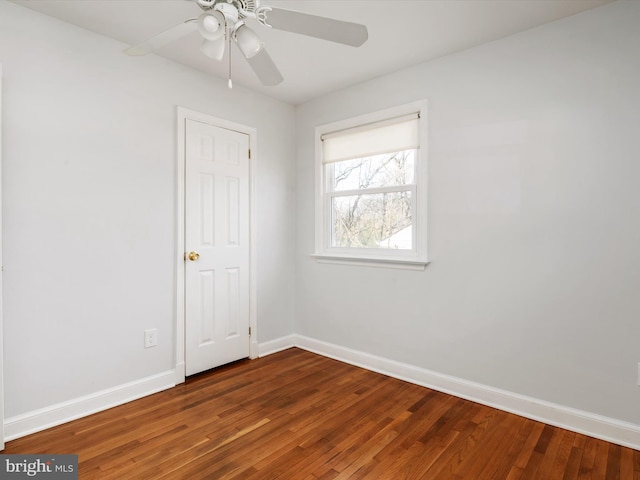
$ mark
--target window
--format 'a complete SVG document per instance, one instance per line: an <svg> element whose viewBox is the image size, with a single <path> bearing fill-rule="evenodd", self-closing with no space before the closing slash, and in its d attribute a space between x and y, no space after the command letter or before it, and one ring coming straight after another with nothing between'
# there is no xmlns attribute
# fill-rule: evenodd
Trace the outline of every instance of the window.
<svg viewBox="0 0 640 480"><path fill-rule="evenodd" d="M321 261L416 268L424 268L426 262L426 153L424 148L426 132L424 116L426 111L424 102L417 103L316 128L317 177L316 210L316 258Z"/></svg>

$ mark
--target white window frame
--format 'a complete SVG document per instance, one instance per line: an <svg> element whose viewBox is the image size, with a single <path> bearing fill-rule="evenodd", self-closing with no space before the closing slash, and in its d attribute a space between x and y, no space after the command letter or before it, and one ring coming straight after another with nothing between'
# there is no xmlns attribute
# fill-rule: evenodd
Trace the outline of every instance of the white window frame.
<svg viewBox="0 0 640 480"><path fill-rule="evenodd" d="M315 251L312 255L318 262L422 270L429 264L427 254L427 104L426 99L411 103L316 127L315 134ZM419 137L420 147L417 152L415 179L415 187L410 187L412 192L412 220L413 250L406 250L331 247L331 234L331 215L329 183L323 159L322 135L408 115L416 113L419 117ZM366 193L376 193L370 189ZM381 188L382 192L387 188Z"/></svg>

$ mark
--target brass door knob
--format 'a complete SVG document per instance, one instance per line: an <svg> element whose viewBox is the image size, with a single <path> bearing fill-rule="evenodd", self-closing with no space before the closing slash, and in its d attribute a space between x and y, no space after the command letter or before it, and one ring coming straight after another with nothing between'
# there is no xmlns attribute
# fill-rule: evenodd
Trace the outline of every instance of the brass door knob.
<svg viewBox="0 0 640 480"><path fill-rule="evenodd" d="M191 261L195 261L199 259L200 255L198 252L192 251L188 253L188 259Z"/></svg>

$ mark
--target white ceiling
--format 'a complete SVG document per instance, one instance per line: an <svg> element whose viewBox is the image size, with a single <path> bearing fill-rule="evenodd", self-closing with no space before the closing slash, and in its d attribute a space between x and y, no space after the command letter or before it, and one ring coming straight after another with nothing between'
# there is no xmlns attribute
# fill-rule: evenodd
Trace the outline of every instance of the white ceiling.
<svg viewBox="0 0 640 480"><path fill-rule="evenodd" d="M399 69L487 42L608 3L613 0L263 0L261 4L365 24L369 32L369 39L361 48L355 48L264 27L250 19L246 22L259 34L266 44L268 51L285 78L283 83L275 87L262 87L237 48L232 51L232 73L234 83L256 90L291 104L298 104L331 91L395 71ZM182 0L11 0L16 3L89 30L123 42L123 49L130 44L136 44L189 18L196 18L202 12L195 2ZM156 54L226 80L228 64L226 55L222 62L210 60L199 52L200 35L196 32L159 50Z"/></svg>

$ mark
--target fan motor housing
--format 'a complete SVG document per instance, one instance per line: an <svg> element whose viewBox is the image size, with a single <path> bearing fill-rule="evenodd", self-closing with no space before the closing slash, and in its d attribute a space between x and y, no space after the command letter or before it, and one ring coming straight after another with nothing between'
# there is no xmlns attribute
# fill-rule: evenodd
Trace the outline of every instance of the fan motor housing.
<svg viewBox="0 0 640 480"><path fill-rule="evenodd" d="M238 16L242 19L245 15L242 13L253 13L258 7L259 0L196 0L199 6L204 10L218 9L224 13L227 13L232 8L238 11Z"/></svg>

